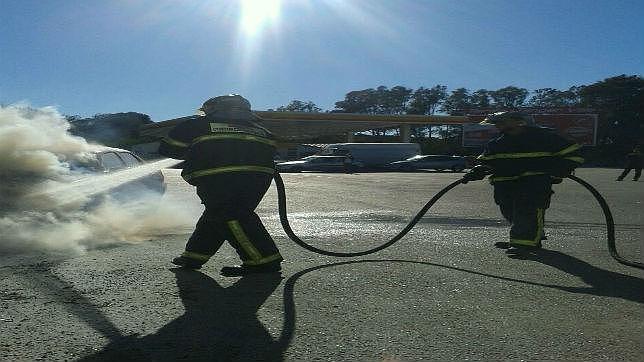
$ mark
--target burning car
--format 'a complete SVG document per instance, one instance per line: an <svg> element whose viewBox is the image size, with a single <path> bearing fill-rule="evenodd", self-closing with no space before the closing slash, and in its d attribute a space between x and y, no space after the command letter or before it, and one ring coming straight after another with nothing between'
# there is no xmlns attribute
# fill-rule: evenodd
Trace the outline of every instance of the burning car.
<svg viewBox="0 0 644 362"><path fill-rule="evenodd" d="M168 159L152 162L147 162L129 151L121 149L102 146L82 160L70 162L69 166L71 175L66 182L56 182L55 186L46 187L46 193L62 204L66 204L85 200L89 200L92 205L108 196L120 202L131 202L142 196L155 195L159 197L165 192L165 184L161 169L173 166L177 161Z"/></svg>

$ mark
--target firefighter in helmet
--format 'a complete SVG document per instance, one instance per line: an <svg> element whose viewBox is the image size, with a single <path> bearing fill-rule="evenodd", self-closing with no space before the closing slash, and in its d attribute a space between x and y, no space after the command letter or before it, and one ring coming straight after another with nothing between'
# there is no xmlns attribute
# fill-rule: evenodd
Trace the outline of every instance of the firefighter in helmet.
<svg viewBox="0 0 644 362"><path fill-rule="evenodd" d="M235 249L242 261L242 266L221 268L221 274L227 276L241 276L253 273L275 273L280 271L282 258L273 240L254 211L270 186L274 172L275 141L273 135L255 122L259 118L252 113L249 101L239 95L232 94L212 98L206 101L200 109L200 115L191 117L176 126L160 144L159 153L167 157L185 160L181 176L194 187L205 208L182 254L171 261L175 264L187 268L199 268L212 257L226 240Z"/></svg>
<svg viewBox="0 0 644 362"><path fill-rule="evenodd" d="M514 251L541 248L541 241L545 239L544 226L544 211L549 207L553 183L560 183L563 177L567 176L585 160L579 154L581 146L572 142L548 129L537 126L530 115L519 112L498 112L487 116L481 124L493 124L501 132L500 136L492 140L487 144L483 153L477 159L480 165L474 167L465 177L466 181L482 179L489 174L489 179L494 188L494 199L505 219L511 223L509 242L496 242L496 247L508 248Z"/></svg>

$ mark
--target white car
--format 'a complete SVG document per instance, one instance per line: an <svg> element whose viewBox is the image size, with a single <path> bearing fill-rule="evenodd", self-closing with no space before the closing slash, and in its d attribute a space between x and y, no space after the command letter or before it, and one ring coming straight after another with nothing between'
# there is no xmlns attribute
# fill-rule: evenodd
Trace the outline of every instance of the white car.
<svg viewBox="0 0 644 362"><path fill-rule="evenodd" d="M93 152L91 157L84 161L71 162L70 167L73 176L70 181L48 191L63 194L58 197L72 201L77 197L90 196L95 199L92 204L107 195L121 201L131 201L142 195L153 193L160 197L165 192L165 185L161 169L178 162L174 160L162 160L150 163L146 162L128 150L108 147L104 147Z"/></svg>
<svg viewBox="0 0 644 362"><path fill-rule="evenodd" d="M315 155L306 157L300 160L294 161L282 162L275 165L278 172L296 172L307 171L330 172L341 172L354 171L364 166L361 162L349 160L344 156L319 156Z"/></svg>

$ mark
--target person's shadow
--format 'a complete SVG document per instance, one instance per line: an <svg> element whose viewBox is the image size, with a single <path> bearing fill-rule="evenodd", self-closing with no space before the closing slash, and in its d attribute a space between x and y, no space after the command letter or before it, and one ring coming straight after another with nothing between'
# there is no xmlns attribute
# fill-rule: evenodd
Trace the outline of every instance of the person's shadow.
<svg viewBox="0 0 644 362"><path fill-rule="evenodd" d="M577 276L584 282L590 286L586 287L578 287L556 286L557 289L575 293L579 293L619 298L640 303L644 303L644 280L639 278L599 268L572 256L556 251L544 249L539 249L535 251L527 253L509 254L509 258L530 260L551 266L571 275Z"/></svg>
<svg viewBox="0 0 644 362"><path fill-rule="evenodd" d="M264 361L281 360L281 352L276 343L257 317L257 311L282 281L281 274L263 275L253 275L239 279L233 286L222 288L215 280L200 272L176 268L170 270L175 273L181 300L185 308L185 314L172 321L153 334L139 338L135 336L120 338L111 342L99 352L82 360L89 361L103 360L108 361L160 361L179 360L202 361Z"/></svg>

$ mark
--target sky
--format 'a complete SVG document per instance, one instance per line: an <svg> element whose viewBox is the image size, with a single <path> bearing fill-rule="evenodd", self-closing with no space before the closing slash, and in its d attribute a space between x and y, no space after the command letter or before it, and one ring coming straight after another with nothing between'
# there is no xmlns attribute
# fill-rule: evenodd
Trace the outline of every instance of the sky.
<svg viewBox="0 0 644 362"><path fill-rule="evenodd" d="M383 86L430 87L441 83L451 90L461 87L493 90L512 85L532 90L546 87L565 89L575 85L589 84L618 74L640 75L644 74L644 0L245 0L0 0L0 104L26 103L35 107L54 106L63 114L89 116L99 113L141 112L158 121L194 114L206 98L237 92L250 100L254 110L274 109L293 100L311 101L328 111L350 91Z"/></svg>

